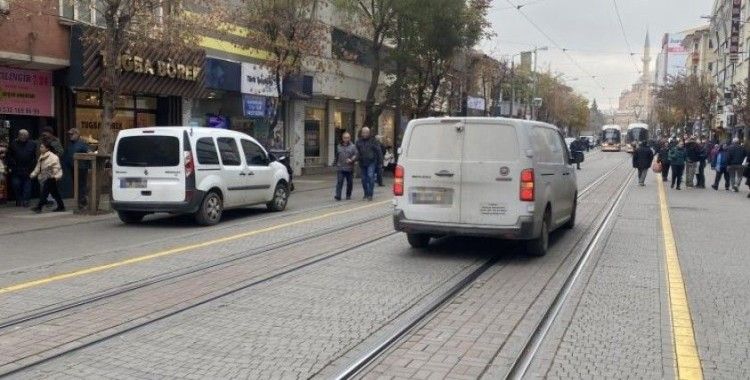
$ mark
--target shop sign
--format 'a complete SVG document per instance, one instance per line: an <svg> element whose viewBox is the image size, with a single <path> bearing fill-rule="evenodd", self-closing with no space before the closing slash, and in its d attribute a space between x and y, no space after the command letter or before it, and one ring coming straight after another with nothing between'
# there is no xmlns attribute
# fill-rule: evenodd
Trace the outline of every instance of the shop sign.
<svg viewBox="0 0 750 380"><path fill-rule="evenodd" d="M178 79L190 81L197 81L200 77L202 67L178 62L170 58L165 60L145 58L141 56L127 53L120 55L115 64L118 69L126 72Z"/></svg>
<svg viewBox="0 0 750 380"><path fill-rule="evenodd" d="M485 100L484 98L476 97L467 97L467 108L473 110L479 110L483 111L485 108Z"/></svg>
<svg viewBox="0 0 750 380"><path fill-rule="evenodd" d="M731 17L731 27L729 44L730 60L733 62L737 62L739 59L740 33L741 26L742 22L742 0L732 0Z"/></svg>
<svg viewBox="0 0 750 380"><path fill-rule="evenodd" d="M0 67L0 114L20 115L39 116L50 117L54 116L53 108L53 102L52 73L49 71L44 71L15 69L4 67Z"/></svg>
<svg viewBox="0 0 750 380"><path fill-rule="evenodd" d="M241 91L243 94L247 94L271 97L278 97L275 78L270 69L260 65L244 62L241 66Z"/></svg>
<svg viewBox="0 0 750 380"><path fill-rule="evenodd" d="M243 97L243 107L245 116L249 118L261 118L265 117L266 113L266 98L262 96L249 95L245 94Z"/></svg>

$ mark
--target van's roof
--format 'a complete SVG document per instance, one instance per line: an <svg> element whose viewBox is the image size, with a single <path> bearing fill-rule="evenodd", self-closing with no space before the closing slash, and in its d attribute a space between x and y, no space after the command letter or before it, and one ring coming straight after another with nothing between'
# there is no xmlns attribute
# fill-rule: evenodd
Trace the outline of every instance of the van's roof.
<svg viewBox="0 0 750 380"><path fill-rule="evenodd" d="M150 131L154 134L160 134L177 135L175 134L185 131L194 136L207 137L205 136L238 137L245 138L257 142L254 138L244 133L225 129L202 127L178 126L160 126L156 127L134 128L122 130L118 133L118 137L125 136L131 136L142 135L146 131Z"/></svg>
<svg viewBox="0 0 750 380"><path fill-rule="evenodd" d="M432 117L428 118L414 119L410 123L419 124L426 124L458 122L470 122L489 123L494 122L518 127L541 126L557 129L559 128L557 126L543 122L530 120L499 117Z"/></svg>

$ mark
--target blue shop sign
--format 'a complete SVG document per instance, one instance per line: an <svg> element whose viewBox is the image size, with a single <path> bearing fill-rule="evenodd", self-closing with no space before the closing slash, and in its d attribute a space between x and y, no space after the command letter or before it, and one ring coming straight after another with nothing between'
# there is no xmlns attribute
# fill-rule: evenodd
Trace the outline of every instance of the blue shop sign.
<svg viewBox="0 0 750 380"><path fill-rule="evenodd" d="M266 97L260 96L243 94L243 103L244 115L249 118L265 118L267 110Z"/></svg>

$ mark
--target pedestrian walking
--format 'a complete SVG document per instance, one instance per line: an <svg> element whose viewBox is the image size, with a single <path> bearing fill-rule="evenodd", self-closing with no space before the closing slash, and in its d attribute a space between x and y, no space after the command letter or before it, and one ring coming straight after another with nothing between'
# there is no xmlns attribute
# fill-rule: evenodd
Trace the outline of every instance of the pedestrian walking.
<svg viewBox="0 0 750 380"><path fill-rule="evenodd" d="M685 147L687 159L686 164L685 183L686 187L691 188L695 186L697 171L700 160L700 154L701 148L697 141L694 137L691 137Z"/></svg>
<svg viewBox="0 0 750 380"><path fill-rule="evenodd" d="M734 138L731 145L727 149L727 161L728 171L730 178L731 186L734 192L738 192L740 187L744 171L743 163L746 156L746 152L744 148L740 143L739 138Z"/></svg>
<svg viewBox="0 0 750 380"><path fill-rule="evenodd" d="M6 160L7 148L4 146L0 146L0 204L6 204L8 197L7 174Z"/></svg>
<svg viewBox="0 0 750 380"><path fill-rule="evenodd" d="M750 190L750 155L747 155L745 162L744 175L746 179L746 184ZM750 192L747 197L750 198Z"/></svg>
<svg viewBox="0 0 750 380"><path fill-rule="evenodd" d="M36 164L37 158L37 144L30 140L30 133L26 130L21 128L16 139L10 143L6 160L10 176L11 185L16 199L16 206L23 207L29 207L29 200L31 196L32 183L30 175Z"/></svg>
<svg viewBox="0 0 750 380"><path fill-rule="evenodd" d="M718 190L719 183L722 177L724 177L725 184L725 188L728 192L730 188L730 182L728 170L728 158L726 150L724 145L719 145L718 149L715 156L714 160L712 163L712 169L716 171L715 181L712 187L714 190Z"/></svg>
<svg viewBox="0 0 750 380"><path fill-rule="evenodd" d="M364 192L364 200L373 201L375 183L377 172L377 167L382 161L381 157L382 152L378 143L371 135L369 127L363 127L361 131L361 138L357 141L356 145L358 153L358 160L362 173L362 181Z"/></svg>
<svg viewBox="0 0 750 380"><path fill-rule="evenodd" d="M708 156L713 146L709 142L701 140L699 143L699 156L698 171L696 175L697 179L696 188L702 189L706 189L706 184L705 169L707 165Z"/></svg>
<svg viewBox="0 0 750 380"><path fill-rule="evenodd" d="M383 137L380 135L376 135L375 138L378 144L381 151L380 156L381 160L378 165L377 172L377 183L379 187L384 187L383 177L384 171L384 159L387 149L383 141Z"/></svg>
<svg viewBox="0 0 750 380"><path fill-rule="evenodd" d="M51 151L59 158L63 157L64 153L64 149L60 141L54 134L54 129L48 126L43 128L42 127L41 136L41 140L45 140L49 142L52 149Z"/></svg>
<svg viewBox="0 0 750 380"><path fill-rule="evenodd" d="M352 195L353 187L353 174L355 162L357 161L357 149L351 141L351 135L346 131L342 136L342 140L337 149L337 153L335 158L334 165L337 169L337 180L334 199L339 202L342 198L342 189L345 181L346 183L346 199L350 200Z"/></svg>
<svg viewBox="0 0 750 380"><path fill-rule="evenodd" d="M685 165L687 161L687 156L684 144L681 140L676 146L670 149L669 154L669 161L671 166L672 172L672 179L671 188L676 188L676 190L681 190L681 185L685 168Z"/></svg>
<svg viewBox="0 0 750 380"><path fill-rule="evenodd" d="M645 182L647 175L648 171L651 167L652 163L654 159L654 153L647 143L643 141L636 150L633 155L633 167L638 170L638 177L640 186L645 186Z"/></svg>
<svg viewBox="0 0 750 380"><path fill-rule="evenodd" d="M576 162L577 170L581 170L581 162L583 162L585 146L584 148L582 141L583 137L575 140L570 143L570 150L572 155Z"/></svg>
<svg viewBox="0 0 750 380"><path fill-rule="evenodd" d="M40 154L35 168L29 177L33 178L37 178L41 187L41 193L38 205L31 210L37 213L41 213L42 209L46 202L47 197L51 195L54 199L57 205L53 212L61 212L65 211L64 204L58 189L58 181L62 178L63 172L58 156L53 151L53 147L51 143L47 141L43 141L40 146Z"/></svg>
<svg viewBox="0 0 750 380"><path fill-rule="evenodd" d="M663 182L668 182L669 178L670 167L669 156L670 145L668 140L664 139L661 143L658 150L657 160L661 164L662 168L661 174Z"/></svg>
<svg viewBox="0 0 750 380"><path fill-rule="evenodd" d="M63 192L67 194L73 194L73 185L75 170L75 154L80 153L87 153L90 151L89 147L81 138L79 131L75 128L71 128L68 132L69 136L69 142L64 152L62 159L63 171L65 174L63 182L65 184ZM78 198L77 200L79 208L85 208L87 203L86 199L87 189L87 178L89 166L87 162L79 162L78 167L79 176L78 177Z"/></svg>

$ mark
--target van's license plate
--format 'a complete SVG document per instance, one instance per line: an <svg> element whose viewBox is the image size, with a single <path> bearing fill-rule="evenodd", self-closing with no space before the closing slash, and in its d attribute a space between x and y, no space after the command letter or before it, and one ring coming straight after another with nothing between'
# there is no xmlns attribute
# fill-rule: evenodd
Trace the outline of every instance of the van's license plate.
<svg viewBox="0 0 750 380"><path fill-rule="evenodd" d="M147 186L147 181L146 179L138 178L123 178L121 179L120 180L120 187L123 188L132 188L139 189L146 188Z"/></svg>
<svg viewBox="0 0 750 380"><path fill-rule="evenodd" d="M421 205L439 205L448 206L453 204L453 190L444 188L426 188L418 187L413 189L410 195L410 203Z"/></svg>

